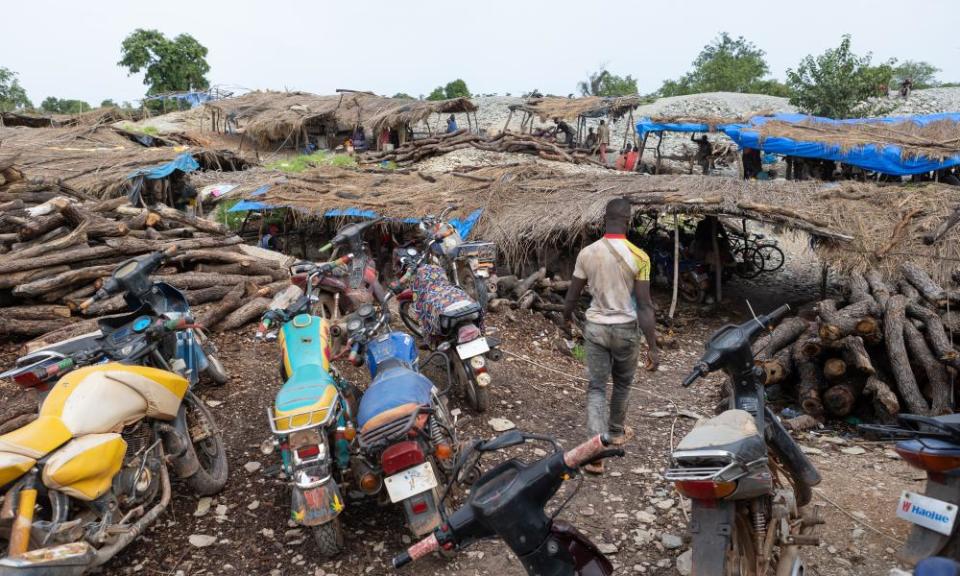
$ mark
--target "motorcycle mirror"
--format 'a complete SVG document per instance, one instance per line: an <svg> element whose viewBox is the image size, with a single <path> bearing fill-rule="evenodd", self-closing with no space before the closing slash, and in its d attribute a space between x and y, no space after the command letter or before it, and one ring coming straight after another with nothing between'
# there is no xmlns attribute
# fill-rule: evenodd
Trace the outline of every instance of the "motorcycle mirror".
<svg viewBox="0 0 960 576"><path fill-rule="evenodd" d="M491 452L522 444L526 441L522 432L515 430L511 430L489 441L483 443L477 448L482 452Z"/></svg>

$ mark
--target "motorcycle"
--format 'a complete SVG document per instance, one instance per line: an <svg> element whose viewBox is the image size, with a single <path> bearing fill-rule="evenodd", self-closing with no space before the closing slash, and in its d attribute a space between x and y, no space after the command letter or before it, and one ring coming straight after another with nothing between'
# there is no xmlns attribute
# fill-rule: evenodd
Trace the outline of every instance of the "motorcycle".
<svg viewBox="0 0 960 576"><path fill-rule="evenodd" d="M431 350L444 352L453 373L456 393L465 395L471 407L478 412L484 412L489 404L489 386L492 380L487 368L486 359L496 360L500 358L499 341L494 337L485 335L483 328L484 309L461 289L451 283L441 267L426 262L430 247L442 241L442 237L434 237L426 251L421 252L412 247L396 249L393 256L399 270L404 270L403 276L391 285L391 289L398 294L399 313L404 324L417 336L424 340Z"/></svg>
<svg viewBox="0 0 960 576"><path fill-rule="evenodd" d="M371 227L381 222L382 218L351 224L339 230L329 243L320 248L321 254L331 251L333 259L337 259L341 252L345 250L350 256L349 265L329 270L326 274L314 277L318 283L313 313L334 322L365 304L384 301L385 291L379 282L379 273L374 259L370 257L363 239L364 233Z"/></svg>
<svg viewBox="0 0 960 576"><path fill-rule="evenodd" d="M611 448L608 436L597 436L565 453L553 438L512 430L492 440L474 442L459 460L458 467L474 462L473 453L482 455L504 450L531 440L549 442L554 448L553 453L530 464L514 459L507 460L484 474L472 485L469 497L461 508L446 518L432 534L393 558L393 566L398 569L435 551L462 549L481 539L499 537L507 544L531 576L607 576L613 573L613 565L588 538L571 525L555 518L567 503L548 517L544 509L566 479L578 474L581 467L608 457L625 455L622 448ZM444 492L449 494L453 479Z"/></svg>
<svg viewBox="0 0 960 576"><path fill-rule="evenodd" d="M347 325L351 332L351 359L355 365L366 363L372 379L360 402L357 417L359 449L353 460L352 468L357 485L366 496L375 496L392 504L402 504L409 529L417 538L437 528L441 520L440 502L437 491L438 479L450 477L459 446L455 425L456 411L449 412L445 396L430 379L421 374L417 350L413 337L403 332L385 332L381 329L389 323L385 309L378 319L371 311L358 310L357 315L349 319ZM429 365L439 353L435 353L424 362Z"/></svg>
<svg viewBox="0 0 960 576"><path fill-rule="evenodd" d="M954 414L932 417L903 414L898 416L899 426L861 425L858 429L873 437L900 439L894 448L905 462L928 473L924 495L903 490L896 509L897 516L913 524L909 537L898 553L899 559L913 565L928 557L939 556L960 560L960 531L956 526L957 507L960 503L960 415Z"/></svg>
<svg viewBox="0 0 960 576"><path fill-rule="evenodd" d="M706 352L683 382L685 387L709 373L723 369L731 379L730 407L718 416L700 421L674 450L665 478L674 483L679 493L691 499L692 575L761 575L771 573L790 575L804 574L804 566L798 551L798 546L819 544L819 537L810 532L821 522L816 509L803 509L812 497L812 488L821 481L820 475L765 403L762 371L754 366L750 341L785 315L790 307L785 305L767 315L752 319L740 325L727 325L716 332L705 345Z"/></svg>
<svg viewBox="0 0 960 576"><path fill-rule="evenodd" d="M494 243L485 241L465 242L457 230L444 220L453 207L448 207L438 216L428 216L420 222L420 228L428 238L442 238L441 243L431 244L430 249L434 258L434 263L444 268L455 285L461 288L484 309L496 295L497 288L496 271L497 249Z"/></svg>
<svg viewBox="0 0 960 576"><path fill-rule="evenodd" d="M112 347L107 356L124 360L101 363L102 354L77 353L44 370L59 378L42 403L37 420L0 437L0 487L5 487L0 512L0 542L5 543L5 554L0 560L0 576L77 576L106 563L138 537L164 512L171 499L171 473L198 495L213 495L227 483L228 466L219 430L205 405L192 393L184 372L179 374L140 364L173 333L193 331L188 317L165 321L144 315L131 321L103 344Z"/></svg>
<svg viewBox="0 0 960 576"><path fill-rule="evenodd" d="M344 546L344 535L339 516L346 504L339 486L345 481L356 430L353 423L359 392L342 378L332 366L331 325L328 319L310 313L316 300L314 288L335 267L348 265L352 257L348 255L325 264L299 263L294 267L308 291L305 295L296 284L276 296L270 310L263 317L255 335L256 340L278 338L281 350L280 372L283 384L267 414L273 437L263 448L266 455L279 448L282 469L291 482L291 519L300 525L309 528L322 555L335 556ZM365 303L360 309L374 309ZM271 332L271 328L278 325L280 330Z"/></svg>
<svg viewBox="0 0 960 576"><path fill-rule="evenodd" d="M691 260L681 259L679 263L679 278L678 293L683 300L689 303L700 304L705 302L711 291L709 270L707 266L701 262ZM654 273L653 276L654 282L662 287L672 286L673 271L674 265L672 252L657 248L652 250L650 254Z"/></svg>
<svg viewBox="0 0 960 576"><path fill-rule="evenodd" d="M164 262L176 253L176 245L165 250L130 259L119 264L94 295L79 306L84 310L98 301L123 292L128 312L98 319L99 330L46 346L17 359L14 368L0 374L0 379L15 378L17 374L28 372L39 374L42 368L53 365L73 355L112 348L103 346L104 339L124 337L123 328L135 319L145 316L170 320L190 317L190 306L182 292L167 283L151 281L150 276ZM168 371L173 370L184 373L193 386L198 382L201 374L206 374L215 385L224 385L228 380L228 375L218 358L215 344L208 339L199 326L169 334L150 354L142 359L145 365ZM44 379L32 384L42 391L52 381ZM183 368L172 366L183 363Z"/></svg>

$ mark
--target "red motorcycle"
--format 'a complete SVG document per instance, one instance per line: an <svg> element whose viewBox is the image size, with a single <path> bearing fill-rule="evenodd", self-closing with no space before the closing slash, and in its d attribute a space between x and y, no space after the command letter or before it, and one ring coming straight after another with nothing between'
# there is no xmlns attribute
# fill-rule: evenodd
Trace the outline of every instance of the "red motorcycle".
<svg viewBox="0 0 960 576"><path fill-rule="evenodd" d="M351 224L339 230L332 240L319 250L324 253L332 249L334 258L344 251L350 254L346 264L317 277L316 295L312 309L314 314L333 321L354 311L364 304L384 303L386 292L379 282L379 275L375 261L369 254L362 235L371 227L381 222L382 218L359 223Z"/></svg>

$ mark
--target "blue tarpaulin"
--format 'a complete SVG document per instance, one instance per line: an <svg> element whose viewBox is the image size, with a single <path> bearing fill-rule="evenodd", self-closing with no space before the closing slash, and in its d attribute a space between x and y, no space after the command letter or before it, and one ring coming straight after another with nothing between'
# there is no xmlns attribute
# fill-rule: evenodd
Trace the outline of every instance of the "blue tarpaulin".
<svg viewBox="0 0 960 576"><path fill-rule="evenodd" d="M199 169L199 165L190 153L182 153L173 160L167 163L156 166L141 169L131 173L127 178L131 179L139 176L143 176L147 179L160 179L165 178L177 170L187 173Z"/></svg>
<svg viewBox="0 0 960 576"><path fill-rule="evenodd" d="M742 148L759 149L766 153L774 153L790 156L831 160L890 175L908 175L924 173L954 166L960 165L960 154L943 160L920 157L901 158L901 148L894 145L874 144L842 151L840 145L800 141L789 138L769 136L761 139L758 127L772 120L796 124L802 122L821 122L827 124L850 124L881 123L892 124L911 121L920 126L942 120L960 121L960 113L942 113L919 116L838 120L795 114L779 114L772 116L753 117L748 123L723 125L722 130Z"/></svg>
<svg viewBox="0 0 960 576"><path fill-rule="evenodd" d="M641 138L650 133L666 132L706 133L711 131L707 124L691 123L661 123L652 121L650 118L641 118L636 127L638 133Z"/></svg>

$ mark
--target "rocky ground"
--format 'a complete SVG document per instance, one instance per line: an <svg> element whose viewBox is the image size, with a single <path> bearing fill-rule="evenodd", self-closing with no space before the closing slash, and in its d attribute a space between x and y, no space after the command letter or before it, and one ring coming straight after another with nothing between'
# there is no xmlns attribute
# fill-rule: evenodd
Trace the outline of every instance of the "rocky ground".
<svg viewBox="0 0 960 576"><path fill-rule="evenodd" d="M217 337L224 361L234 380L223 388L203 388L199 391L221 423L232 466L231 478L224 492L211 500L194 498L178 485L171 507L145 535L107 566L106 574L229 575L353 576L389 574L389 559L409 543L399 511L369 502L350 502L344 514L348 545L341 558L325 561L316 555L309 535L289 524L288 492L276 474L276 455L264 456L258 447L270 434L264 413L279 385L274 367L278 352L274 344L254 344L250 327L241 332ZM793 258L783 272L763 279L728 284L722 314L682 306L674 330L679 347L664 351L661 369L656 373L638 372L628 422L638 431L625 459L610 462L605 477L584 479L575 498L559 515L582 529L608 553L621 574L684 574L688 541L685 534L687 505L661 477L671 448L716 402L720 379L717 375L687 390L678 383L699 355L705 338L721 324L746 318L745 299L762 311L787 299L796 305L817 297L816 264ZM846 424L834 424L797 438L825 477L815 501L827 519L820 548L804 550L813 575L886 574L896 563L892 553L908 530L892 513L901 489L920 489L922 476L895 458L889 446L860 441ZM491 418L506 419L529 431L555 435L566 447L584 439L584 367L569 355L561 332L537 315L515 312L493 316L490 324L502 334L506 358L491 368L495 381L490 412L480 415L465 409L460 423L462 437L492 437ZM483 542L449 559L431 558L406 572L412 574L514 576L523 572L500 542ZM554 500L555 505L576 489L579 481L571 481ZM2 383L0 400L8 401L18 390ZM11 360L17 347L7 344L0 355L5 364ZM368 380L364 372L351 370L347 376L362 384ZM516 452L529 459L540 455L532 445ZM661 309L668 305L667 293L654 295ZM802 247L788 243L788 255L802 254Z"/></svg>
<svg viewBox="0 0 960 576"><path fill-rule="evenodd" d="M960 111L960 87L947 87L943 88L933 88L913 91L908 99L900 97L898 92L894 91L884 98L871 98L862 104L857 110L867 115L881 115L894 116L918 114L927 114Z"/></svg>

